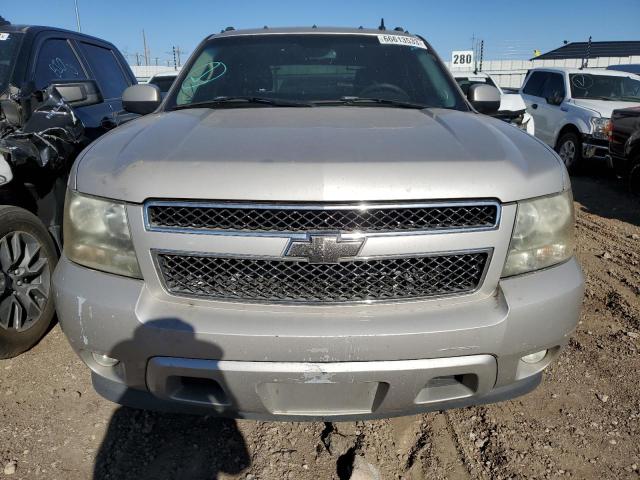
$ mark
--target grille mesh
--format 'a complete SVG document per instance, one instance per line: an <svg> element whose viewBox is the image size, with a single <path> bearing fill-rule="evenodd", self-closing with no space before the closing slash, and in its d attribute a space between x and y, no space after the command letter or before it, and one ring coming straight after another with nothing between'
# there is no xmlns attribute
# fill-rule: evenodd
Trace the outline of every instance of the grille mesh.
<svg viewBox="0 0 640 480"><path fill-rule="evenodd" d="M497 221L498 210L496 205L466 205L382 208L374 206L364 210L356 208L342 209L311 209L302 205L298 208L256 208L249 205L245 207L231 206L213 206L177 205L149 205L147 212L149 225L153 228L208 230L224 230L262 232L354 231L369 232L388 232L440 229L493 227Z"/></svg>
<svg viewBox="0 0 640 480"><path fill-rule="evenodd" d="M313 264L303 261L290 261L169 254L157 254L158 265L168 291L176 295L205 297L213 299L275 302L324 303L355 302L370 300L398 300L470 292L479 287L488 257L488 252L451 255L350 261L336 264Z"/></svg>

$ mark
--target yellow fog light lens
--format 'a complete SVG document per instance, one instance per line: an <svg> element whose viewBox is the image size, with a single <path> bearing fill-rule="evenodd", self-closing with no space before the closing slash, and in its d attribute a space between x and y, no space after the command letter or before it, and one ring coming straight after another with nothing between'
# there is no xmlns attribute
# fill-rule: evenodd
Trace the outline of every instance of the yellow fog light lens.
<svg viewBox="0 0 640 480"><path fill-rule="evenodd" d="M113 358L112 358L106 355L97 353L96 352L92 352L92 356L96 363L97 363L102 366L107 367L112 367L118 364L120 360Z"/></svg>
<svg viewBox="0 0 640 480"><path fill-rule="evenodd" d="M547 354L547 350L544 350L540 351L523 356L521 359L524 363L530 364L534 364L539 362L543 360L546 356Z"/></svg>

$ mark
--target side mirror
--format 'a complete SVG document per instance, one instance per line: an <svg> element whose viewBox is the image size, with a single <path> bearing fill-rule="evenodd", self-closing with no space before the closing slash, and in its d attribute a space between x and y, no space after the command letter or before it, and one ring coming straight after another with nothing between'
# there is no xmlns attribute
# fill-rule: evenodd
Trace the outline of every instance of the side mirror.
<svg viewBox="0 0 640 480"><path fill-rule="evenodd" d="M149 114L156 110L161 103L162 99L160 90L157 86L149 84L140 84L136 85L132 85L125 90L122 97L123 108L128 112L143 115Z"/></svg>
<svg viewBox="0 0 640 480"><path fill-rule="evenodd" d="M548 104L557 106L561 104L563 102L564 98L564 97L557 92L553 92L555 93L551 96L545 99Z"/></svg>
<svg viewBox="0 0 640 480"><path fill-rule="evenodd" d="M78 81L53 83L52 85L69 105L72 107L80 107L98 104L104 100L95 81L91 80L82 80Z"/></svg>
<svg viewBox="0 0 640 480"><path fill-rule="evenodd" d="M500 105L500 92L496 87L484 84L475 84L470 86L467 96L468 100L477 111L484 114L492 114L498 112Z"/></svg>

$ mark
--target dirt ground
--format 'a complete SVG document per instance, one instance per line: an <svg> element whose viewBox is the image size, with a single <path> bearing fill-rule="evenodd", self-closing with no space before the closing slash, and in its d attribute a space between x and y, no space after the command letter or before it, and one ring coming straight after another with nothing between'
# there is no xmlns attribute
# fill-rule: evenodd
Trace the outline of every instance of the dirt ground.
<svg viewBox="0 0 640 480"><path fill-rule="evenodd" d="M515 400L494 405L387 420L350 423L270 423L160 414L118 407L99 397L91 387L88 369L74 356L58 326L33 350L13 360L0 361L0 478L43 479L348 479L357 465L352 479L486 479L537 478L640 479L640 200L624 193L616 181L593 176L573 179L577 211L578 255L586 276L587 288L581 320L573 339L559 360L546 373L542 385L533 393Z"/></svg>

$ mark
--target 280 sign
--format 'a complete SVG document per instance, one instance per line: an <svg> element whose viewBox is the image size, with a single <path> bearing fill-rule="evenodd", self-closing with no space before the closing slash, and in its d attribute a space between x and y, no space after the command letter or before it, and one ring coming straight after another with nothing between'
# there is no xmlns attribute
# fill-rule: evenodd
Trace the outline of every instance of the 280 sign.
<svg viewBox="0 0 640 480"><path fill-rule="evenodd" d="M467 51L452 51L451 64L453 66L465 66L465 67L473 65L474 57L474 52L471 50Z"/></svg>

